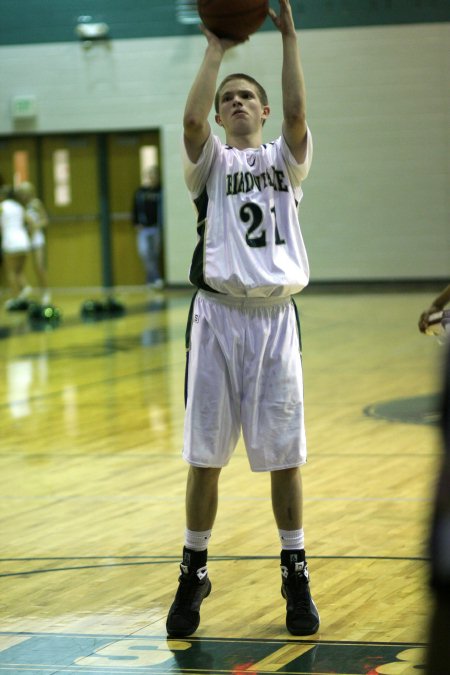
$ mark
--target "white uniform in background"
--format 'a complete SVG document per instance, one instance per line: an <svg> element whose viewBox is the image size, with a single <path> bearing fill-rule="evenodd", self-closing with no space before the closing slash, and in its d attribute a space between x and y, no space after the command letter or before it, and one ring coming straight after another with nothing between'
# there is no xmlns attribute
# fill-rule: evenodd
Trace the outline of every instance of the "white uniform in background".
<svg viewBox="0 0 450 675"><path fill-rule="evenodd" d="M43 228L47 226L48 218L41 201L36 198L33 199L27 204L26 209L27 216L32 220L35 226L30 236L31 248L33 251L44 246L45 246L46 241Z"/></svg>
<svg viewBox="0 0 450 675"><path fill-rule="evenodd" d="M30 249L30 238L25 223L25 210L19 203L11 199L6 199L1 202L1 208L0 219L2 234L2 249L4 253L11 254L20 254L27 253Z"/></svg>

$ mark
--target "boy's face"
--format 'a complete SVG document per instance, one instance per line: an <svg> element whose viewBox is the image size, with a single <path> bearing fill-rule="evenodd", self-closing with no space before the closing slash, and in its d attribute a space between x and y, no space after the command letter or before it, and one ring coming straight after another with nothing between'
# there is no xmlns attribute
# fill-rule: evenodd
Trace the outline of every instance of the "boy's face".
<svg viewBox="0 0 450 675"><path fill-rule="evenodd" d="M258 95L256 87L250 82L244 79L234 79L227 82L220 92L219 99L219 110L215 117L216 121L219 125L224 127L227 133L236 134L246 134L251 133L259 129L270 114L270 109L268 105L263 105Z"/></svg>

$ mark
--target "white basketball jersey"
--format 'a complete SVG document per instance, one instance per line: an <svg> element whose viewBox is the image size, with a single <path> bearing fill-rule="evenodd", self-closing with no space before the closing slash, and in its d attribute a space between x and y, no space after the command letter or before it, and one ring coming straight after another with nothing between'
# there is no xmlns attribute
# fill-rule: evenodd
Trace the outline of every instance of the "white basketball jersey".
<svg viewBox="0 0 450 675"><path fill-rule="evenodd" d="M12 199L5 199L1 204L0 222L2 239L2 248L5 253L23 253L28 251L30 247L30 242L28 232L26 228L24 219L25 215L24 209L19 203Z"/></svg>
<svg viewBox="0 0 450 675"><path fill-rule="evenodd" d="M223 144L218 137L210 134L197 163L192 163L184 151L185 180L198 214L198 239L190 270L189 280L197 287L234 296L281 297L297 293L308 284L309 266L298 217L298 207L302 197L301 182L307 177L312 157L312 138L308 130L306 159L302 164L297 164L283 137L254 149L239 150Z"/></svg>

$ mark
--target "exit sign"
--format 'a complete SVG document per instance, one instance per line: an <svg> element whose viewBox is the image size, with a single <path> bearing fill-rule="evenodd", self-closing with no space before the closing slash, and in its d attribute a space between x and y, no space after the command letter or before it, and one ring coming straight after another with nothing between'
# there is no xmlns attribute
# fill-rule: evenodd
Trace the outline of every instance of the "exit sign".
<svg viewBox="0 0 450 675"><path fill-rule="evenodd" d="M12 112L12 117L15 119L19 119L32 118L36 116L37 112L37 97L34 95L22 95L13 97L12 102L11 108Z"/></svg>

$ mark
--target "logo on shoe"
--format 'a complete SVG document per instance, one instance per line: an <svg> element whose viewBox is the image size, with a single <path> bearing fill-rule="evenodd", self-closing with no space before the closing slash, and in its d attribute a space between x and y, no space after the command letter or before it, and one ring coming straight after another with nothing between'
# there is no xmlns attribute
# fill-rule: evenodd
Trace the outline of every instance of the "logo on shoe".
<svg viewBox="0 0 450 675"><path fill-rule="evenodd" d="M205 566L203 567L198 569L196 573L196 574L198 578L200 582L201 581L207 577L207 566Z"/></svg>
<svg viewBox="0 0 450 675"><path fill-rule="evenodd" d="M307 565L304 561L299 563L295 563L295 573L302 574L308 581L309 577L309 573L308 570Z"/></svg>

